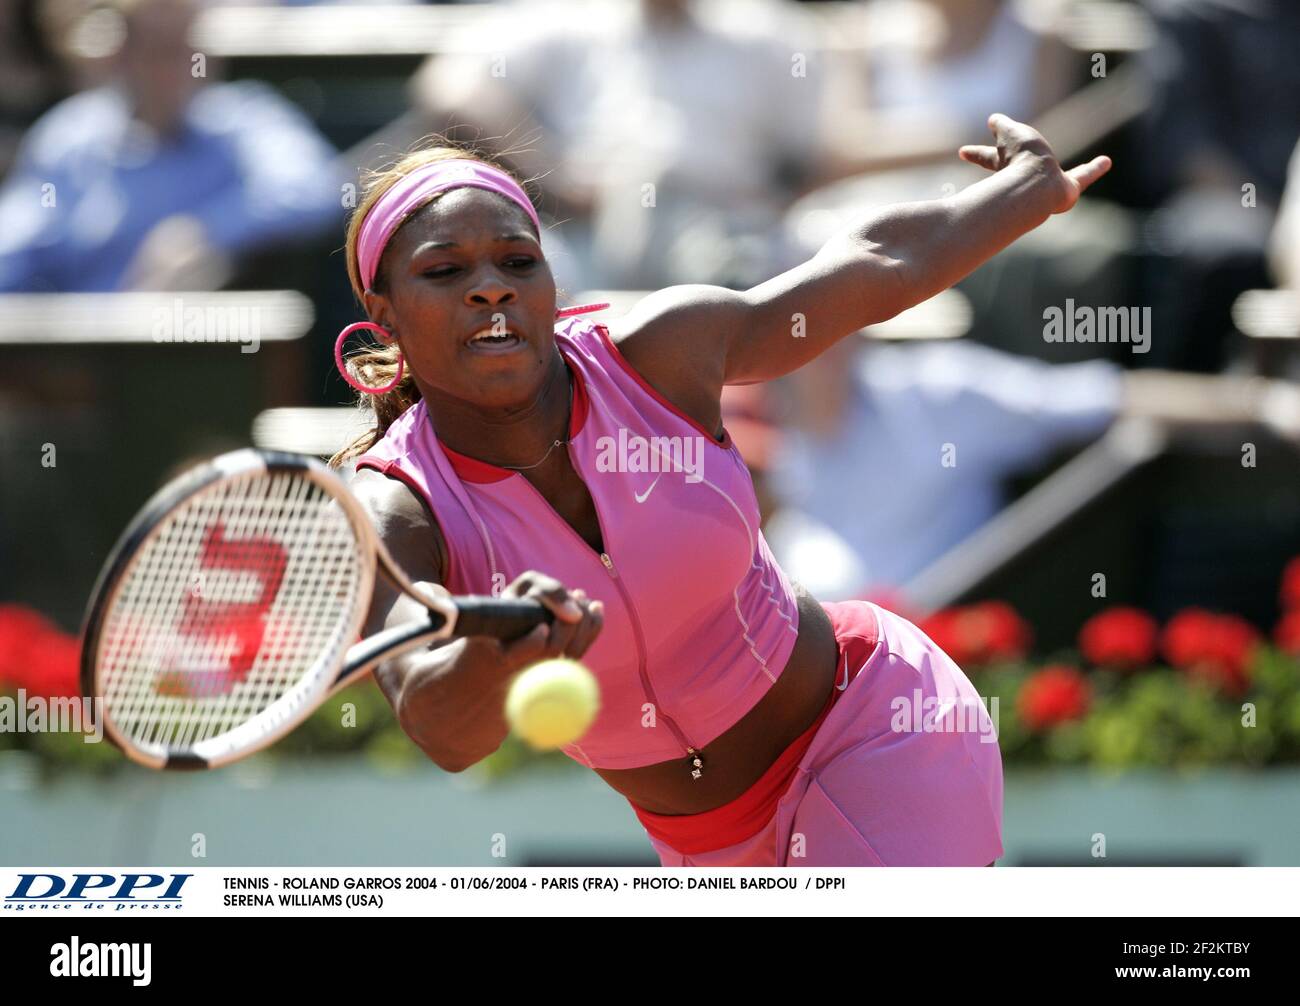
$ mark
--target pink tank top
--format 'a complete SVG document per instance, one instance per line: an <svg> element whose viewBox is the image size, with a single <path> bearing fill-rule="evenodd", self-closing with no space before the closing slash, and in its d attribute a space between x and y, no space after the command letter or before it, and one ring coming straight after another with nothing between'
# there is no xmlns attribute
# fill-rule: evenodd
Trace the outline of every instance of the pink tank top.
<svg viewBox="0 0 1300 1006"><path fill-rule="evenodd" d="M728 434L721 443L652 388L619 353L604 326L575 317L556 323L556 341L574 379L569 458L590 492L600 521L605 552L594 551L521 474L455 453L437 440L422 401L407 410L356 464L402 480L425 500L445 538L450 559L444 585L454 593L495 594L528 569L536 569L605 603L604 628L583 659L601 685L601 710L587 734L562 750L585 766L612 769L633 768L693 755L745 716L778 678L798 636L798 611L790 583L775 561L759 529L759 512L749 472Z"/></svg>

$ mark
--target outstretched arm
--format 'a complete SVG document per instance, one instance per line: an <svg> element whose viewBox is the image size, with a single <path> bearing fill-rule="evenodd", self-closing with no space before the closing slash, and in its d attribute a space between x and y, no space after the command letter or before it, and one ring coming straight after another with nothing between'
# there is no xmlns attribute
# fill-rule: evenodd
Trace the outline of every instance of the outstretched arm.
<svg viewBox="0 0 1300 1006"><path fill-rule="evenodd" d="M865 326L882 322L950 287L1049 216L1069 210L1088 187L1110 169L1110 158L1100 157L1067 171L1060 166L1045 139L1030 127L1000 114L989 119L994 145L961 147L960 158L989 170L993 174L949 198L888 206L834 235L812 259L745 292L706 286L671 287L643 299L612 334L625 356L662 393L704 423L716 426L717 398L723 385L769 380L794 371L834 343Z"/></svg>

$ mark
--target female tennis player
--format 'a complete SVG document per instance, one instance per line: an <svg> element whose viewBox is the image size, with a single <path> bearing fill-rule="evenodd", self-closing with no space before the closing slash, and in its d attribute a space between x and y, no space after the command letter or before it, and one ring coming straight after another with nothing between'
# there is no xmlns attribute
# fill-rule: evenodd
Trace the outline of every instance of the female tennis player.
<svg viewBox="0 0 1300 1006"><path fill-rule="evenodd" d="M415 580L458 592L536 598L556 619L511 644L474 636L395 659L375 673L404 730L440 768L459 772L495 751L508 733L503 708L510 678L537 659L580 657L600 682L602 705L590 731L563 749L628 799L664 865L991 865L1001 854L1002 768L993 724L966 676L924 633L897 615L865 601L820 604L784 575L763 540L751 477L720 419L722 386L767 381L793 371L837 341L941 292L1052 214L1066 211L1111 165L1106 157L1063 171L1043 137L1027 126L997 114L989 119L995 145L962 147L959 156L992 174L952 197L882 209L834 237L809 261L745 292L692 284L658 291L608 327L556 308L556 285L541 248L538 216L516 178L470 151L447 145L421 150L372 178L347 230L350 280L383 347L353 356L345 376L371 398L378 426L332 460L357 459L356 489L392 552ZM420 616L418 603L380 588L366 633ZM878 492L891 493L890 473L881 471Z"/></svg>

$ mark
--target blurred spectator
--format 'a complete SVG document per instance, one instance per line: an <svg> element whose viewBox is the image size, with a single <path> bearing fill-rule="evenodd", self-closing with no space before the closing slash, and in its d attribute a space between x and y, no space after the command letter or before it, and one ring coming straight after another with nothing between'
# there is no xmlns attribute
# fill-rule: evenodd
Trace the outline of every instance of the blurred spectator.
<svg viewBox="0 0 1300 1006"><path fill-rule="evenodd" d="M969 342L894 345L846 340L785 381L793 403L788 443L776 466L778 493L847 541L867 578L861 588L900 587L999 512L1005 502L1005 481L1045 462L1057 449L1091 440L1103 432L1121 408L1123 385L1121 369L1103 360L1058 366L1020 358Z"/></svg>
<svg viewBox="0 0 1300 1006"><path fill-rule="evenodd" d="M0 177L5 173L15 156L20 137L30 123L65 93L63 75L38 26L36 14L39 0L0 0Z"/></svg>
<svg viewBox="0 0 1300 1006"><path fill-rule="evenodd" d="M852 49L835 60L830 100L835 107L837 175L938 160L948 163L961 143L986 142L988 115L997 111L1028 122L1067 96L1077 83L1078 59L1041 18L1031 23L1014 0L869 0L864 9L862 49Z"/></svg>
<svg viewBox="0 0 1300 1006"><path fill-rule="evenodd" d="M1270 253L1273 275L1280 287L1287 288L1300 293L1300 142L1291 156L1287 180L1272 236Z"/></svg>
<svg viewBox="0 0 1300 1006"><path fill-rule="evenodd" d="M760 511L763 535L787 575L807 588L815 596L826 601L856 598L870 581L861 560L847 541L828 526L785 500L773 487L773 468L784 449L784 438L769 384L724 387L721 402L724 425L749 469Z"/></svg>
<svg viewBox="0 0 1300 1006"><path fill-rule="evenodd" d="M1086 59L1064 42L1066 5L1055 0L866 0L849 6L858 16L841 21L844 35L826 55L828 83L827 173L840 180L796 203L785 220L789 243L805 258L852 218L898 203L939 198L981 180L984 173L959 160L957 151L963 143L988 143L988 116L997 111L1034 123L1088 82ZM960 284L975 310L970 338L1017 354L1052 356L1055 363L1095 357L1105 352L1095 346L1043 347L1041 309L1073 297L1080 303L1130 303L1132 235L1137 229L1123 212L1092 195L1068 219L1058 216L1028 235ZM1074 119L1070 133L1055 125L1048 137L1063 158L1075 158L1091 124Z"/></svg>
<svg viewBox="0 0 1300 1006"><path fill-rule="evenodd" d="M1146 55L1145 66L1155 88L1154 101L1142 129L1151 157L1142 161L1152 195L1157 201L1191 185L1225 186L1240 193L1242 183L1254 183L1264 201L1275 207L1284 185L1288 159L1300 133L1300 7L1290 0L1150 0L1158 31L1156 44Z"/></svg>
<svg viewBox="0 0 1300 1006"><path fill-rule="evenodd" d="M340 184L329 162L334 152L297 108L270 88L254 82L208 83L213 66L187 42L198 7L194 0L117 0L125 31L110 84L67 98L41 118L25 138L13 172L0 193L0 290L52 291L211 288L224 284L239 257L267 246L306 239L340 222Z"/></svg>
<svg viewBox="0 0 1300 1006"><path fill-rule="evenodd" d="M849 338L780 383L788 401L789 425L772 466L772 489L784 505L794 506L849 544L865 579L853 594L899 589L996 515L1008 501L1008 481L1035 472L1059 452L1095 440L1120 416L1152 420L1171 430L1196 430L1224 423L1260 423L1270 389L1256 379L1123 369L1103 360L1057 365L1020 357L967 341L892 344ZM834 561L846 572L854 568L839 557Z"/></svg>
<svg viewBox="0 0 1300 1006"><path fill-rule="evenodd" d="M414 100L437 129L464 123L489 135L538 137L534 151L510 154L523 173L538 177L545 192L541 207L555 213L566 248L550 253L560 281L578 287L650 288L687 281L747 286L771 275L776 257L770 243L778 239L780 212L819 169L821 85L796 7L776 1L748 4L739 20L733 7L682 0L639 0L629 3L507 4L474 55L436 57L414 81Z"/></svg>
<svg viewBox="0 0 1300 1006"><path fill-rule="evenodd" d="M1152 366L1204 371L1220 370L1226 361L1225 338L1231 330L1230 308L1240 291L1267 284L1266 251L1275 209L1281 197L1289 158L1300 134L1300 6L1291 0L1151 0L1159 35L1144 64L1153 89L1153 106L1140 126L1138 160L1144 172L1147 201L1158 208L1147 230L1154 256L1149 292L1156 330L1165 333L1146 362Z"/></svg>

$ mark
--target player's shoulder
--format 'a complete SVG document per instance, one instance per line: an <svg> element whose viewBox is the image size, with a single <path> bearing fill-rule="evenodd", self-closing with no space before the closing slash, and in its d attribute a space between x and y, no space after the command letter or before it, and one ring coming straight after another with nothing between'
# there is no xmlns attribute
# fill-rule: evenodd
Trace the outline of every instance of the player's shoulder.
<svg viewBox="0 0 1300 1006"><path fill-rule="evenodd" d="M722 349L748 316L749 304L744 293L719 286L704 284L680 284L650 292L634 304L623 316L611 320L607 329L610 342L642 375L667 369L669 373L711 371L722 363Z"/></svg>
<svg viewBox="0 0 1300 1006"><path fill-rule="evenodd" d="M599 337L606 341L602 351L655 397L686 419L716 438L721 427L719 400L728 343L747 307L743 294L724 288L705 285L672 286L645 296L622 317L612 319Z"/></svg>
<svg viewBox="0 0 1300 1006"><path fill-rule="evenodd" d="M611 323L582 316L574 316L556 321L554 328L555 339L571 360L576 356L580 360L585 358L593 361L600 360L607 356L612 338Z"/></svg>
<svg viewBox="0 0 1300 1006"><path fill-rule="evenodd" d="M426 508L413 489L400 480L388 476L374 468L359 468L351 475L348 485L375 523L377 529L382 530L386 526L417 525L428 522Z"/></svg>
<svg viewBox="0 0 1300 1006"><path fill-rule="evenodd" d="M360 468L353 473L348 485L369 516L379 537L404 566L409 566L408 572L420 579L428 579L429 562L437 572L439 583L446 566L446 546L439 524L422 499L405 483L371 468Z"/></svg>

